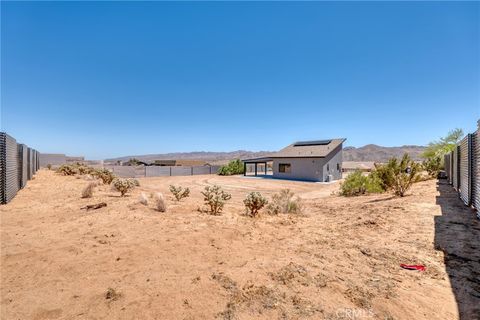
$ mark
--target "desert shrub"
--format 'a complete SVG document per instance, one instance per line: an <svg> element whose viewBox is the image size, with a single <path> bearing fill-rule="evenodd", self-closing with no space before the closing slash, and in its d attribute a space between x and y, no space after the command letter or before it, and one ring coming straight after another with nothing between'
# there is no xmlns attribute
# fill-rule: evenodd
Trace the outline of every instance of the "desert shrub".
<svg viewBox="0 0 480 320"><path fill-rule="evenodd" d="M240 159L236 159L229 162L228 164L221 167L220 168L218 172L219 175L223 175L227 176L230 175L243 174L244 172L244 165Z"/></svg>
<svg viewBox="0 0 480 320"><path fill-rule="evenodd" d="M174 196L177 201L181 201L180 200L189 196L190 192L189 188L186 188L184 189L180 186L177 187L173 185L170 185L169 190L170 188L170 191Z"/></svg>
<svg viewBox="0 0 480 320"><path fill-rule="evenodd" d="M268 213L271 214L276 215L280 213L302 213L303 209L303 204L302 206L301 198L295 196L295 194L288 189L283 189L278 193L273 195L271 200L266 208Z"/></svg>
<svg viewBox="0 0 480 320"><path fill-rule="evenodd" d="M139 197L138 203L139 202L141 204L146 206L147 204L148 206L148 199L146 195L144 195L146 194L142 192L140 196Z"/></svg>
<svg viewBox="0 0 480 320"><path fill-rule="evenodd" d="M79 174L83 175L88 174L90 174L94 169L88 166L81 164L80 164L75 165L75 166Z"/></svg>
<svg viewBox="0 0 480 320"><path fill-rule="evenodd" d="M78 172L77 168L71 165L63 164L57 169L57 173L59 173L66 176L71 176L77 174Z"/></svg>
<svg viewBox="0 0 480 320"><path fill-rule="evenodd" d="M47 164L47 169L50 170L52 169L52 165L51 164Z"/></svg>
<svg viewBox="0 0 480 320"><path fill-rule="evenodd" d="M115 190L120 192L122 197L123 196L129 191L132 190L135 186L133 179L129 179L115 178L112 182L112 186Z"/></svg>
<svg viewBox="0 0 480 320"><path fill-rule="evenodd" d="M204 202L209 208L209 212L214 215L220 214L223 209L225 202L231 199L231 195L222 190L220 186L216 185L212 186L206 186L203 192L201 192L204 197Z"/></svg>
<svg viewBox="0 0 480 320"><path fill-rule="evenodd" d="M252 192L247 195L247 196L245 200L243 201L245 205L247 212L250 216L255 217L258 213L258 211L264 207L268 202L266 198L265 198L258 192Z"/></svg>
<svg viewBox="0 0 480 320"><path fill-rule="evenodd" d="M375 164L375 168L371 173L372 179L377 180L379 181L383 190L386 191L393 189L394 184L395 180L394 173L390 164Z"/></svg>
<svg viewBox="0 0 480 320"><path fill-rule="evenodd" d="M129 180L135 187L139 187L140 185L140 183L137 179L131 178L126 179Z"/></svg>
<svg viewBox="0 0 480 320"><path fill-rule="evenodd" d="M346 177L344 182L340 186L340 194L344 196L355 196L362 195L368 193L379 193L384 191L383 186L382 188L383 183L379 176L372 172L368 175L364 175L361 171L357 170Z"/></svg>
<svg viewBox="0 0 480 320"><path fill-rule="evenodd" d="M112 183L115 178L115 175L107 169L103 168L101 169L97 169L93 170L91 174L95 177L101 179L103 183L108 185L108 184Z"/></svg>
<svg viewBox="0 0 480 320"><path fill-rule="evenodd" d="M155 202L155 206L158 211L162 212L166 212L167 208L165 199L164 198L162 193L158 192L156 192L153 196Z"/></svg>
<svg viewBox="0 0 480 320"><path fill-rule="evenodd" d="M442 168L442 160L440 156L433 156L424 160L422 164L423 168L423 169L427 171L430 177L436 178L438 176L439 172Z"/></svg>
<svg viewBox="0 0 480 320"><path fill-rule="evenodd" d="M404 155L400 161L396 158L392 158L387 165L393 173L394 177L394 182L393 189L396 195L403 197L408 190L411 186L411 185L419 180L419 173L421 168L420 164L416 163L410 158L408 154L404 154Z"/></svg>
<svg viewBox="0 0 480 320"><path fill-rule="evenodd" d="M83 189L82 194L82 198L91 198L93 196L93 192L96 185L97 185L96 182L91 182Z"/></svg>

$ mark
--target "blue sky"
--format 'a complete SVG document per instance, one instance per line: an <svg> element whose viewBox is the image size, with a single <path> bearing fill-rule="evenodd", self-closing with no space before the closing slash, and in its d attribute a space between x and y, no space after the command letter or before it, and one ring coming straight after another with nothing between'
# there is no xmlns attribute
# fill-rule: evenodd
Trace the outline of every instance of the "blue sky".
<svg viewBox="0 0 480 320"><path fill-rule="evenodd" d="M480 116L480 6L478 2L357 2L317 3L261 2L136 2L1 2L1 127L17 139L43 152L59 152L96 159L123 155L191 151L276 150L296 140L346 137L347 145L360 146L371 143L388 146L429 143L456 126L472 133Z"/></svg>

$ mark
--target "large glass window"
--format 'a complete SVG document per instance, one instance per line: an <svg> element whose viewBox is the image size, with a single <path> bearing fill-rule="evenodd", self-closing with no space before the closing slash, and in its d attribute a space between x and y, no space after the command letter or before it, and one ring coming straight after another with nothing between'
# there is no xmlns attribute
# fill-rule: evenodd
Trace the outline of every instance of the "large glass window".
<svg viewBox="0 0 480 320"><path fill-rule="evenodd" d="M284 173L290 173L291 171L291 164L284 163L280 163L279 166L279 172Z"/></svg>

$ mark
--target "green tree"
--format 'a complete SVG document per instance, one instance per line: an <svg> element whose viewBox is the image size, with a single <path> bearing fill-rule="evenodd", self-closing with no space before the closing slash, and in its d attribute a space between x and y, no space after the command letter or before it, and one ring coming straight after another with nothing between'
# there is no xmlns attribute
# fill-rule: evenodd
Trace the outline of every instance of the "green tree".
<svg viewBox="0 0 480 320"><path fill-rule="evenodd" d="M460 141L464 134L462 129L456 128L448 133L447 136L443 137L438 140L429 143L427 147L422 156L425 158L444 157L442 156L454 150L456 144Z"/></svg>

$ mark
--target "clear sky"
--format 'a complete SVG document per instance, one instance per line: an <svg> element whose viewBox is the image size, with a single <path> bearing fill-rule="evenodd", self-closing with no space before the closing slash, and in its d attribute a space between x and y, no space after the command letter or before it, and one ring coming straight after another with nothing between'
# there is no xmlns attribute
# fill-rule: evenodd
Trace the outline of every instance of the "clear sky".
<svg viewBox="0 0 480 320"><path fill-rule="evenodd" d="M296 140L345 137L349 146L360 146L371 143L387 146L428 143L457 127L473 133L480 115L480 4L476 2L372 2L368 3L208 2L1 2L1 128L17 139L41 151L83 155L93 159L136 154L193 151L276 150Z"/></svg>

